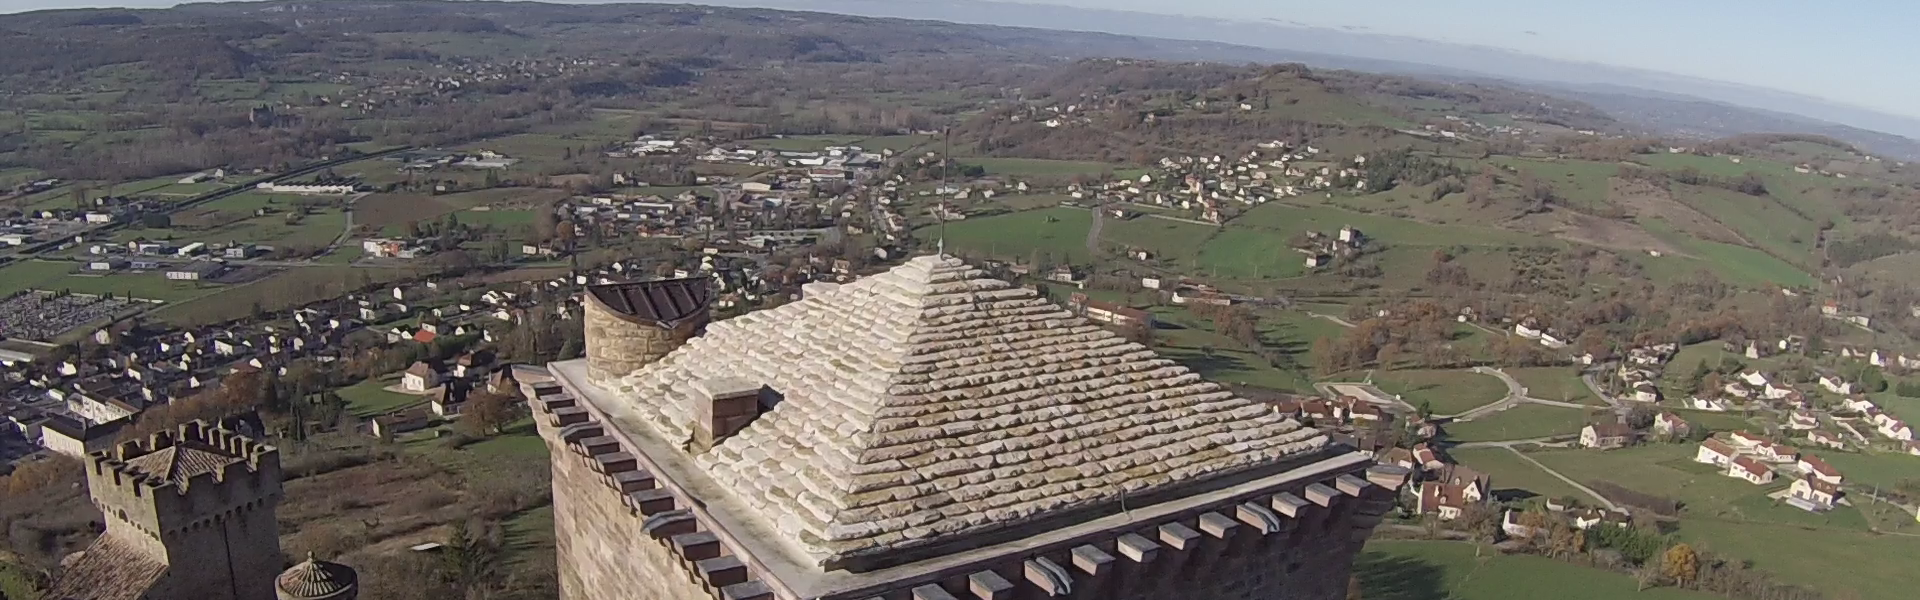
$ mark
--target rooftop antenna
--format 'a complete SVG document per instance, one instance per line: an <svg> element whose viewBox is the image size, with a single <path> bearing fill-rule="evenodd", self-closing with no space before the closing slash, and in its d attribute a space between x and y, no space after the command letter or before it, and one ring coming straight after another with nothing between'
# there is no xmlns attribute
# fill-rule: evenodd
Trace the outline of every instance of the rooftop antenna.
<svg viewBox="0 0 1920 600"><path fill-rule="evenodd" d="M942 196L939 202L940 211L938 216L940 220L940 232L937 244L938 257L945 258L944 242L947 232L947 221L946 217L948 196L948 168L951 157L951 125L942 128L942 139L943 145L941 161L939 192Z"/></svg>

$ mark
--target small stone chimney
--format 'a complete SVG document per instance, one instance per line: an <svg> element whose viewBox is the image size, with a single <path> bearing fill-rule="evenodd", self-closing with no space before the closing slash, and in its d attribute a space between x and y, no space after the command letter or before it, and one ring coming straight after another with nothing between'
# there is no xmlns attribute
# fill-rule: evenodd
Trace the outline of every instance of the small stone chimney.
<svg viewBox="0 0 1920 600"><path fill-rule="evenodd" d="M697 454L706 452L747 427L761 414L764 400L771 396L771 391L763 385L742 378L716 378L693 383L694 394L692 451Z"/></svg>

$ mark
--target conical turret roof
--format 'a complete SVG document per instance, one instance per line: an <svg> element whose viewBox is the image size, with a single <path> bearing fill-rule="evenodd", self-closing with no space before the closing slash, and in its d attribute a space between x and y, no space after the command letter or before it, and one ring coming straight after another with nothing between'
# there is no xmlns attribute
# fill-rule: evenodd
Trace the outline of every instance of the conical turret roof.
<svg viewBox="0 0 1920 600"><path fill-rule="evenodd" d="M619 390L642 420L672 443L690 441L693 382L738 377L767 385L782 396L781 403L695 462L791 546L821 562L982 532L1075 508L1104 504L1321 450L1327 437L1260 404L1241 398L1142 346L1086 322L1027 289L996 280L954 258L927 256L861 281L826 289L812 289L805 300L712 324L705 335L622 380Z"/></svg>
<svg viewBox="0 0 1920 600"><path fill-rule="evenodd" d="M306 560L281 573L274 582L279 600L341 600L352 598L357 592L357 573L351 568L340 564L317 560L310 553Z"/></svg>

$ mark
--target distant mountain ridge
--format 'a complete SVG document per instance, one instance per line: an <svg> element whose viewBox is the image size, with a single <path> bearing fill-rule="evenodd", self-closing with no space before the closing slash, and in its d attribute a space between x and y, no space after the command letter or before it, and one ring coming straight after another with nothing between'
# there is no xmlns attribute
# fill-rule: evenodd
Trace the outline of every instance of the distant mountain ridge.
<svg viewBox="0 0 1920 600"><path fill-rule="evenodd" d="M1447 78L1489 78L1554 90L1556 94L1621 111L1621 119L1664 130L1688 121L1674 116L1714 113L1708 124L1673 131L1685 135L1708 136L1779 132L1814 133L1833 136L1885 154L1920 160L1920 121L1794 93L1645 70L1544 58L1502 49L1312 27L1283 20L1242 21L1085 8L976 0L699 0L714 5L758 7L1076 31L1091 31L1149 38L1194 40L1272 49L1314 66Z"/></svg>

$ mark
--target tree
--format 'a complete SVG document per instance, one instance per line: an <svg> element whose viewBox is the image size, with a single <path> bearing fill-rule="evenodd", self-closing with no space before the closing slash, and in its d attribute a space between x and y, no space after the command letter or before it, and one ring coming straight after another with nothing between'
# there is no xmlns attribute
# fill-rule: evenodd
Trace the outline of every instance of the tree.
<svg viewBox="0 0 1920 600"><path fill-rule="evenodd" d="M506 396L488 393L475 393L464 410L461 419L461 424L475 434L481 436L503 433L506 427L519 417L519 403Z"/></svg>
<svg viewBox="0 0 1920 600"><path fill-rule="evenodd" d="M1665 552L1662 562L1661 573L1681 587L1689 587L1696 578L1699 571L1699 559L1696 553L1688 544L1680 543L1671 547Z"/></svg>

